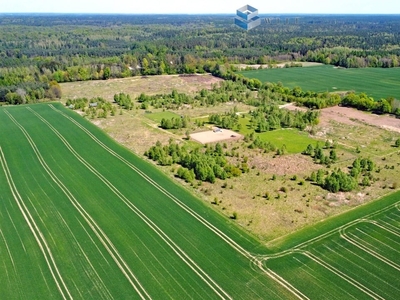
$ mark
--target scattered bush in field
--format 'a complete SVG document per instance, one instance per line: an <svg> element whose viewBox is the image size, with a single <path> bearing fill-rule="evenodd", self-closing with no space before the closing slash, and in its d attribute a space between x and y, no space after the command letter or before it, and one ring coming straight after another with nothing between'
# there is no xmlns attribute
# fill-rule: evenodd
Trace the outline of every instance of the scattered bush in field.
<svg viewBox="0 0 400 300"><path fill-rule="evenodd" d="M285 187L281 187L279 190L282 192L286 193L287 192L287 188Z"/></svg>
<svg viewBox="0 0 400 300"><path fill-rule="evenodd" d="M395 142L395 147L400 147L400 138L398 138Z"/></svg>
<svg viewBox="0 0 400 300"><path fill-rule="evenodd" d="M130 95L122 93L120 93L114 95L114 100L120 107L128 110L132 110L134 106L131 98Z"/></svg>

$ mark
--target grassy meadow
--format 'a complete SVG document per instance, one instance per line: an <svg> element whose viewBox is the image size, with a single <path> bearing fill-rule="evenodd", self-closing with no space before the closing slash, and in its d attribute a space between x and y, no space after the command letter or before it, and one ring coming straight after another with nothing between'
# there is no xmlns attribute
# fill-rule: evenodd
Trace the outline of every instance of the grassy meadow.
<svg viewBox="0 0 400 300"><path fill-rule="evenodd" d="M244 71L238 72L249 78L256 78L263 82L282 82L283 85L292 88L298 86L305 90L309 90L319 92L325 92L354 91L358 93L363 92L377 100L391 96L400 100L400 92L399 88L400 80L400 68L391 68L387 69L381 68L369 68L351 69L339 68L329 65L318 65L313 67L281 68L267 69Z"/></svg>

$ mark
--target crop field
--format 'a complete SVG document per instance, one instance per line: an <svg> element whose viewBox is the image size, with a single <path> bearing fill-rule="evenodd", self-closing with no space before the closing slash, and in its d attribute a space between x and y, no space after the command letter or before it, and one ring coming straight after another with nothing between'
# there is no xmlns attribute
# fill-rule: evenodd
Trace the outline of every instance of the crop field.
<svg viewBox="0 0 400 300"><path fill-rule="evenodd" d="M271 274L252 262L255 258L250 252L263 249L258 242L179 187L154 168L115 143L89 122L56 104L1 108L0 113L1 200L0 265L0 293L4 299L38 299L42 298L63 299L144 299L191 298L202 299L223 298L291 298L291 292Z"/></svg>
<svg viewBox="0 0 400 300"><path fill-rule="evenodd" d="M396 298L400 291L399 274L400 214L398 193L367 206L371 211L357 209L341 217L341 222L333 221L326 226L315 227L267 248L228 219L218 214L155 168L116 143L95 126L74 112L64 109L61 104L40 104L0 108L0 295L5 299L169 299L293 299L349 297Z"/></svg>
<svg viewBox="0 0 400 300"><path fill-rule="evenodd" d="M323 65L304 68L282 68L255 70L238 72L249 78L256 78L263 82L282 82L283 85L291 88L298 86L305 90L310 90L318 92L353 91L359 93L363 92L377 100L391 96L400 99L400 91L398 87L400 83L400 68L392 68L388 69L380 68L368 68L350 69L338 68L328 65Z"/></svg>
<svg viewBox="0 0 400 300"><path fill-rule="evenodd" d="M343 299L359 299L363 298L386 299L396 299L400 291L400 217L399 192L380 201L386 204L379 209L376 201L354 211L338 217L324 225L323 234L312 237L314 229L318 231L315 227L307 233L303 232L298 233L296 237L307 236L305 242L296 241L297 245L291 248L265 258L264 264L268 267L293 284L294 287L302 291L307 291L306 295L310 298ZM346 220L346 215L353 217L352 221ZM337 228L327 231L328 226L333 226ZM337 224L344 221L344 225L337 226ZM353 218L358 214L361 218Z"/></svg>

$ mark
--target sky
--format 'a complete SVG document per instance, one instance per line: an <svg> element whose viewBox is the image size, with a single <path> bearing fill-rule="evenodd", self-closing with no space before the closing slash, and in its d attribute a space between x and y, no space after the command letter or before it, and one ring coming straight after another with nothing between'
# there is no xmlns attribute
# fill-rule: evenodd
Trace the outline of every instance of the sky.
<svg viewBox="0 0 400 300"><path fill-rule="evenodd" d="M41 13L113 13L136 14L235 14L237 9L247 4L257 8L262 15L275 14L303 14L307 13L316 14L400 14L400 0L394 0L323 0L282 0L278 1L274 0L249 0L246 4L246 0L184 0L144 0L142 1L134 0L42 0L0 0L0 13Z"/></svg>

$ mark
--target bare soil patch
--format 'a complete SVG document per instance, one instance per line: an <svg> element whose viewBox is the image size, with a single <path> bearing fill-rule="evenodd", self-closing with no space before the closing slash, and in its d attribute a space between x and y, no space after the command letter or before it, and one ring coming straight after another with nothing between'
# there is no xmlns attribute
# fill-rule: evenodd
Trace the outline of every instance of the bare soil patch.
<svg viewBox="0 0 400 300"><path fill-rule="evenodd" d="M273 174L280 175L286 175L303 174L306 169L307 171L307 175L313 171L317 170L322 167L315 164L310 161L306 156L299 154L295 154L293 155L285 155L277 157L273 159L267 159L262 156L255 156L251 161L250 165L255 166L259 169Z"/></svg>
<svg viewBox="0 0 400 300"><path fill-rule="evenodd" d="M174 89L183 93L193 93L204 88L206 89L210 89L214 83L218 83L221 79L208 74L202 75L192 75L188 76L174 75L143 76L115 79L77 82L65 83L60 84L63 92L63 100L84 97L89 99L95 97L102 97L112 102L115 94L123 92L135 97L139 96L142 92L150 95L162 93L169 93Z"/></svg>
<svg viewBox="0 0 400 300"><path fill-rule="evenodd" d="M231 130L226 129L222 129L218 130L215 127L213 130L201 132L190 134L190 136L192 139L197 141L203 144L216 142L226 140L237 140L243 137L239 134Z"/></svg>
<svg viewBox="0 0 400 300"><path fill-rule="evenodd" d="M238 64L234 66L238 67L241 70L243 70L247 68L258 69L263 68L261 69L269 68L270 65L268 64L255 64L251 65L247 64ZM322 63L308 62L295 62L293 63L300 64L298 63L302 64L302 67L308 67L324 65ZM274 64L273 66L276 68L284 68L286 64L289 64L293 62L284 62L282 63Z"/></svg>
<svg viewBox="0 0 400 300"><path fill-rule="evenodd" d="M323 126L328 124L332 120L337 122L346 124L351 125L355 125L357 121L389 130L399 132L400 134L400 119L386 115L379 115L363 112L352 108L335 106L337 107L326 108L321 110L321 125Z"/></svg>
<svg viewBox="0 0 400 300"><path fill-rule="evenodd" d="M303 107L296 106L294 103L286 103L288 104L280 105L279 108L283 108L291 111L297 111L295 110L302 111L307 111L307 108Z"/></svg>

